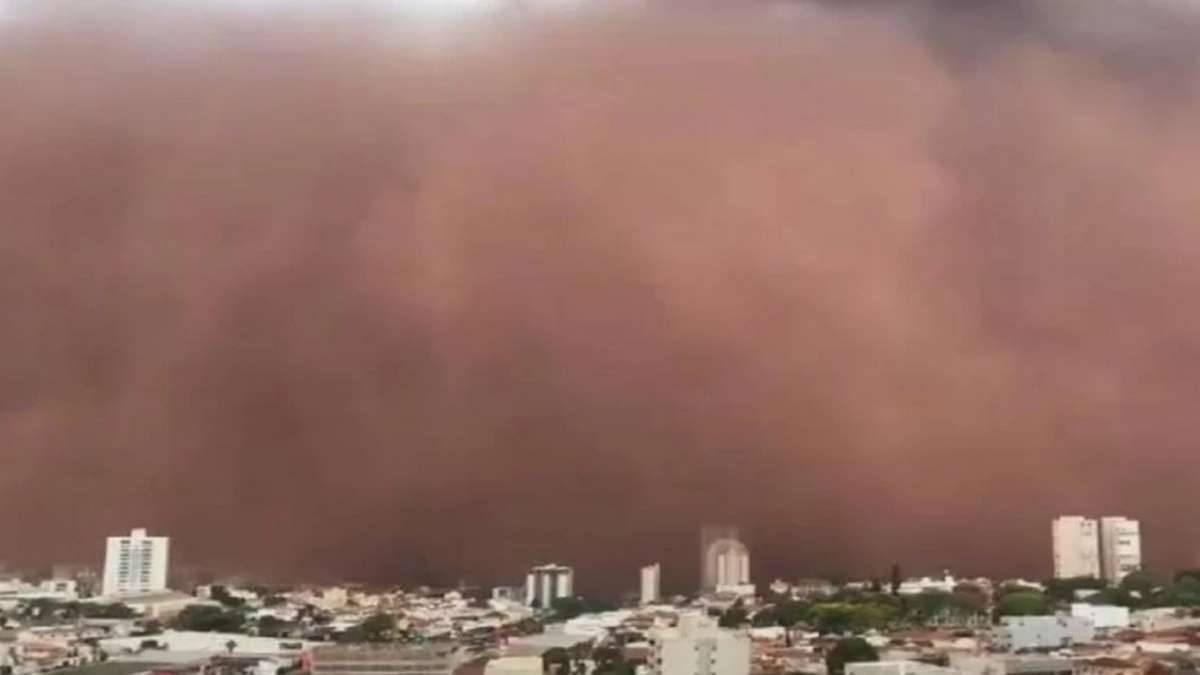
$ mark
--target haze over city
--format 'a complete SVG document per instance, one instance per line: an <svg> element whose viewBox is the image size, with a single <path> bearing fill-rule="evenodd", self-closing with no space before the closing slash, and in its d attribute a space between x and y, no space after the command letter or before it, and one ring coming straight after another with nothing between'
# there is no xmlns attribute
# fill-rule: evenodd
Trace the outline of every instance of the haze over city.
<svg viewBox="0 0 1200 675"><path fill-rule="evenodd" d="M1193 481L1200 467L1194 419L1200 376L1200 230L1199 14L1174 2L677 2L496 8L422 22L391 13L385 3L266 3L253 10L217 2L8 2L0 25L0 308L0 559L24 566L97 559L101 538L142 526L171 536L175 563L279 577L441 584L517 580L535 560L572 564L584 589L631 588L640 565L660 559L666 586L696 587L696 531L710 521L738 524L764 580L785 574L884 576L894 561L909 570L1048 577L1047 523L1058 514L1125 514L1143 523L1146 567L1167 571L1200 564Z"/></svg>

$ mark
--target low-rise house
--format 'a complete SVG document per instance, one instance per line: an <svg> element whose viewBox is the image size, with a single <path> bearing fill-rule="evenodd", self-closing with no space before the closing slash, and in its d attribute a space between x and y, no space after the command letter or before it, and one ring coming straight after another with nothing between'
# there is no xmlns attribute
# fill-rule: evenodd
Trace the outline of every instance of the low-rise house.
<svg viewBox="0 0 1200 675"><path fill-rule="evenodd" d="M317 643L296 640L253 636L230 633L217 633L168 630L157 635L114 638L100 640L98 645L114 660L145 660L135 658L143 653L147 641L155 642L154 655L162 663L179 663L185 656L195 660L221 655L269 658L298 658L305 650L313 648Z"/></svg>
<svg viewBox="0 0 1200 675"><path fill-rule="evenodd" d="M1137 662L1108 656L1078 660L1075 665L1075 675L1143 675L1143 668Z"/></svg>
<svg viewBox="0 0 1200 675"><path fill-rule="evenodd" d="M543 675L543 664L541 656L526 656L524 657L502 657L489 660L485 666L484 675Z"/></svg>
<svg viewBox="0 0 1200 675"><path fill-rule="evenodd" d="M1059 657L1029 655L979 655L950 653L949 658L949 665L964 675L1074 675L1075 662L1070 659Z"/></svg>
<svg viewBox="0 0 1200 675"><path fill-rule="evenodd" d="M910 661L903 660L901 661L884 661L851 663L845 664L845 675L960 675L957 671L951 668Z"/></svg>
<svg viewBox="0 0 1200 675"><path fill-rule="evenodd" d="M312 675L451 675L458 661L456 653L452 647L438 646L413 646L382 644L363 644L355 645L321 646L312 650L308 665Z"/></svg>
<svg viewBox="0 0 1200 675"><path fill-rule="evenodd" d="M1136 611L1131 614L1131 627L1143 632L1149 633L1200 626L1200 616L1193 616L1192 611L1186 608L1153 608Z"/></svg>

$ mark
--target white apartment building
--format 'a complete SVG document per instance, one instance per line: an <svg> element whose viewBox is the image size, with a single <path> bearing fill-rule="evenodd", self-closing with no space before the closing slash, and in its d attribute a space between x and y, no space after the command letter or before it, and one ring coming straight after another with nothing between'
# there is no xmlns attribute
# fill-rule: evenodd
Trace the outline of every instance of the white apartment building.
<svg viewBox="0 0 1200 675"><path fill-rule="evenodd" d="M167 589L167 578L169 554L169 537L149 537L145 529L135 529L127 536L108 537L107 541L102 593L107 596L160 592Z"/></svg>
<svg viewBox="0 0 1200 675"><path fill-rule="evenodd" d="M547 609L551 608L555 600L562 598L568 598L573 596L573 571L571 567L554 564L534 566L526 576L526 605Z"/></svg>
<svg viewBox="0 0 1200 675"><path fill-rule="evenodd" d="M1101 574L1098 529L1096 520L1079 516L1061 516L1052 522L1052 532L1055 578L1088 577L1100 578Z"/></svg>
<svg viewBox="0 0 1200 675"><path fill-rule="evenodd" d="M1142 564L1141 551L1140 526L1137 520L1114 516L1101 518L1099 532L1101 570L1104 579L1113 584L1117 584L1130 573L1139 570Z"/></svg>
<svg viewBox="0 0 1200 675"><path fill-rule="evenodd" d="M659 563L641 567L640 584L640 604L647 605L655 603L659 601L661 597L661 567Z"/></svg>
<svg viewBox="0 0 1200 675"><path fill-rule="evenodd" d="M680 614L678 625L672 628L657 628L650 631L648 637L652 652L649 662L649 675L749 675L751 663L751 643L749 635L745 632L719 628L715 619L701 614Z"/></svg>

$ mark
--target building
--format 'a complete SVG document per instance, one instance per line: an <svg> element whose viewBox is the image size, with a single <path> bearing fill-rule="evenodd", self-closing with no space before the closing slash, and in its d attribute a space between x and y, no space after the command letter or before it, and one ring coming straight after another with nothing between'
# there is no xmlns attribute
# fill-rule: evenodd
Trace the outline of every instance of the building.
<svg viewBox="0 0 1200 675"><path fill-rule="evenodd" d="M749 558L748 549L740 540L738 529L734 527L709 525L702 528L700 542L701 572L701 590L708 592L718 591L721 587L742 586L750 584Z"/></svg>
<svg viewBox="0 0 1200 675"><path fill-rule="evenodd" d="M702 591L709 592L731 591L738 592L750 588L750 559L747 547L741 542L736 528L721 526L706 526L701 533L702 577Z"/></svg>
<svg viewBox="0 0 1200 675"><path fill-rule="evenodd" d="M498 586L491 589L491 599L499 601L511 601L520 602L524 599L525 589L518 586Z"/></svg>
<svg viewBox="0 0 1200 675"><path fill-rule="evenodd" d="M678 626L671 628L657 628L649 631L648 636L652 653L648 666L648 675L748 675L751 667L751 639L745 632L719 628L715 619L701 614L684 614L679 617Z"/></svg>
<svg viewBox="0 0 1200 675"><path fill-rule="evenodd" d="M1146 672L1138 662L1109 656L1102 656L1083 660L1076 662L1075 675L1142 675Z"/></svg>
<svg viewBox="0 0 1200 675"><path fill-rule="evenodd" d="M1131 625L1131 617L1130 610L1125 607L1110 605L1095 605L1083 603L1076 603L1071 605L1071 616L1090 620L1095 628L1099 631L1121 630L1127 628Z"/></svg>
<svg viewBox="0 0 1200 675"><path fill-rule="evenodd" d="M1074 662L1068 658L1033 655L990 655L950 652L949 657L949 666L963 675L1074 675Z"/></svg>
<svg viewBox="0 0 1200 675"><path fill-rule="evenodd" d="M169 554L169 537L149 537L145 529L133 529L129 536L108 537L107 542L102 592L106 596L158 592L166 590Z"/></svg>
<svg viewBox="0 0 1200 675"><path fill-rule="evenodd" d="M518 657L535 656L540 657L551 649L563 649L573 652L583 648L595 640L595 635L570 634L564 631L562 626L548 626L545 632L526 635L519 635L508 638L503 646L501 654L506 657Z"/></svg>
<svg viewBox="0 0 1200 675"><path fill-rule="evenodd" d="M1100 578L1101 574L1098 531L1096 520L1078 516L1063 516L1053 520L1052 533L1054 560L1054 578L1091 577Z"/></svg>
<svg viewBox="0 0 1200 675"><path fill-rule="evenodd" d="M149 638L158 646L152 650L144 650L143 644L148 638L142 635L98 639L98 645L109 657L111 661L127 662L134 661L181 664L194 663L215 656L230 655L229 642L234 642L233 655L246 657L296 659L321 643L247 635L239 633L227 633L166 630Z"/></svg>
<svg viewBox="0 0 1200 675"><path fill-rule="evenodd" d="M1192 617L1190 611L1185 608L1169 607L1167 608L1152 608L1135 611L1131 615L1131 624L1136 630L1147 633L1175 630L1200 626L1200 617Z"/></svg>
<svg viewBox="0 0 1200 675"><path fill-rule="evenodd" d="M1142 564L1141 555L1140 524L1137 520L1114 516L1101 518L1099 530L1100 561L1101 571L1104 579L1113 584L1117 584L1130 573L1139 570Z"/></svg>
<svg viewBox="0 0 1200 675"><path fill-rule="evenodd" d="M39 586L40 590L48 594L72 600L79 598L78 582L73 579L52 578L42 581Z"/></svg>
<svg viewBox="0 0 1200 675"><path fill-rule="evenodd" d="M201 599L182 593L170 590L157 592L134 594L126 594L121 597L121 602L132 609L143 617L149 619L163 620L173 617L192 605L220 606L219 602Z"/></svg>
<svg viewBox="0 0 1200 675"><path fill-rule="evenodd" d="M543 662L541 656L529 656L515 657L510 656L491 659L485 664L484 675L543 675Z"/></svg>
<svg viewBox="0 0 1200 675"><path fill-rule="evenodd" d="M641 568L640 583L640 604L645 605L656 603L661 599L661 566L658 562Z"/></svg>
<svg viewBox="0 0 1200 675"><path fill-rule="evenodd" d="M1070 647L1077 644L1093 642L1096 636L1095 628L1089 619L1069 616L1047 615L1045 616L1027 616L1003 617L1000 624L993 633L993 643L996 648L1012 652L1037 649L1054 649Z"/></svg>
<svg viewBox="0 0 1200 675"><path fill-rule="evenodd" d="M830 581L823 579L811 578L799 579L793 586L791 590L793 597L802 599L821 598L831 596L837 592L837 586Z"/></svg>
<svg viewBox="0 0 1200 675"><path fill-rule="evenodd" d="M958 671L954 669L913 661L878 661L874 662L845 663L845 675L961 675Z"/></svg>
<svg viewBox="0 0 1200 675"><path fill-rule="evenodd" d="M311 653L310 671L312 675L450 675L456 664L453 647L448 645L435 646L408 646L389 644L357 644L353 645L323 646L313 649Z"/></svg>
<svg viewBox="0 0 1200 675"><path fill-rule="evenodd" d="M925 577L908 579L902 582L896 592L901 595L918 595L928 592L937 592L948 593L953 592L959 582L951 575L949 571L945 571L940 578Z"/></svg>
<svg viewBox="0 0 1200 675"><path fill-rule="evenodd" d="M573 597L573 568L554 564L535 566L528 574L526 581L526 605L546 609L550 608L556 599Z"/></svg>

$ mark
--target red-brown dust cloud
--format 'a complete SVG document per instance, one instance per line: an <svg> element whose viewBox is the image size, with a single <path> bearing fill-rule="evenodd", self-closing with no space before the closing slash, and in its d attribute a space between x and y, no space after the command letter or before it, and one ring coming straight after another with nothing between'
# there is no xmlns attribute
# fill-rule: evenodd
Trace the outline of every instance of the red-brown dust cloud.
<svg viewBox="0 0 1200 675"><path fill-rule="evenodd" d="M705 521L739 523L753 552L755 577L879 573L894 561L913 571L1047 575L1050 518L1061 513L1120 514L1142 519L1150 567L1164 572L1200 561L1192 479L1200 468L1194 420L1200 380L1200 188L1199 31L1190 11L1131 2L990 3L675 3L619 10L511 8L461 16L415 17L380 3L10 2L0 27L0 558L19 565L99 558L102 537L141 525L174 538L174 563L283 578L337 577L402 583L513 580L532 562L574 563L584 591L632 587L637 566L661 558L669 590L692 587L697 529Z"/></svg>

